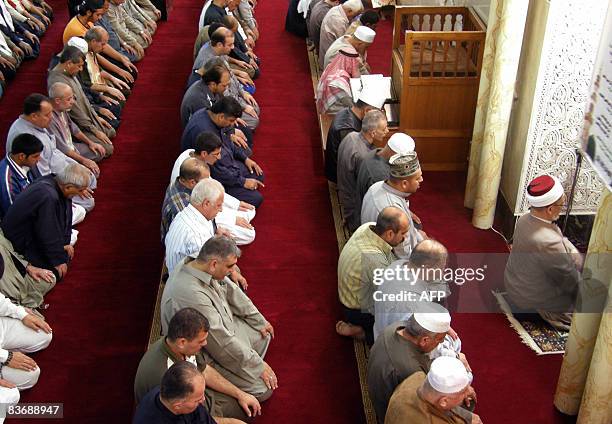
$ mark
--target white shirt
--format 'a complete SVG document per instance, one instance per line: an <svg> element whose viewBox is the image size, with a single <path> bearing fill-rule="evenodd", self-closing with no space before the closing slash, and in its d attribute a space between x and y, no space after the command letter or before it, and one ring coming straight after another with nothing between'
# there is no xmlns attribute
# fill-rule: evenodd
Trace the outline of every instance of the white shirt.
<svg viewBox="0 0 612 424"><path fill-rule="evenodd" d="M214 231L212 221L207 220L196 208L189 204L186 208L179 212L172 222L165 238L166 254L166 264L170 274L176 266L187 256L195 258L206 241L210 238L214 236Z"/></svg>
<svg viewBox="0 0 612 424"><path fill-rule="evenodd" d="M236 224L237 213L240 206L240 201L236 198L226 193L224 194L223 209L215 218L216 222L222 226L228 226ZM171 184L179 177L180 167L185 160L189 158L194 151L194 149L187 149L179 155L173 166L170 181Z"/></svg>
<svg viewBox="0 0 612 424"><path fill-rule="evenodd" d="M28 315L27 311L21 306L18 306L14 304L7 298L2 294L0 292L0 317L8 317L13 318L19 320L23 320L24 317ZM8 350L0 348L0 362L5 362L8 357Z"/></svg>
<svg viewBox="0 0 612 424"><path fill-rule="evenodd" d="M200 30L204 27L205 15L207 10L212 3L212 0L207 0L202 9L201 14L199 19L198 30Z"/></svg>

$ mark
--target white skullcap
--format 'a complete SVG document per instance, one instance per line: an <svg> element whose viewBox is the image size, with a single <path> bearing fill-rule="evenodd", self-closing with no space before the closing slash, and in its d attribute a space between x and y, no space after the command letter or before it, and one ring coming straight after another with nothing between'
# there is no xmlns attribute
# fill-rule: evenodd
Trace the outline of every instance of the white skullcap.
<svg viewBox="0 0 612 424"><path fill-rule="evenodd" d="M453 394L458 393L465 389L470 383L470 379L467 370L461 361L457 358L446 356L442 356L435 359L431 364L430 369L427 375L427 380L433 389L440 393L447 394Z"/></svg>
<svg viewBox="0 0 612 424"><path fill-rule="evenodd" d="M414 319L423 328L433 333L444 333L448 332L450 328L451 318L447 310L441 305L429 302L431 303L423 303L419 308L419 312L414 312Z"/></svg>
<svg viewBox="0 0 612 424"><path fill-rule="evenodd" d="M392 135L389 139L387 144L391 150L397 154L404 154L415 151L415 141L408 135L404 133L398 132Z"/></svg>
<svg viewBox="0 0 612 424"><path fill-rule="evenodd" d="M548 175L543 175L536 178L530 182L527 188L527 193L526 198L529 204L534 207L545 207L553 204L563 196L564 190L558 178Z"/></svg>
<svg viewBox="0 0 612 424"><path fill-rule="evenodd" d="M354 33L354 37L363 42L369 43L373 42L376 35L376 32L372 29L366 26L360 26L358 27L357 27Z"/></svg>
<svg viewBox="0 0 612 424"><path fill-rule="evenodd" d="M349 7L352 11L357 12L362 11L364 8L361 0L349 0L345 2L341 5Z"/></svg>
<svg viewBox="0 0 612 424"><path fill-rule="evenodd" d="M375 108L380 109L383 107L386 97L383 90L373 88L372 86L368 86L366 85L360 94L358 99L367 104Z"/></svg>
<svg viewBox="0 0 612 424"><path fill-rule="evenodd" d="M87 54L88 52L88 44L83 38L79 37L72 37L68 40L67 45L70 46L77 47L83 54Z"/></svg>

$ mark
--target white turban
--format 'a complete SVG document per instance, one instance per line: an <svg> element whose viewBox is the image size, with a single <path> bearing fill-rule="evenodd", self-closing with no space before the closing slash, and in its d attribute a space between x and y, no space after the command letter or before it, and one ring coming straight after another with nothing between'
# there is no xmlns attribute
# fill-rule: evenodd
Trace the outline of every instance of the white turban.
<svg viewBox="0 0 612 424"><path fill-rule="evenodd" d="M461 361L453 357L442 356L435 359L431 364L430 369L427 375L427 379L432 388L440 393L447 394L453 394L458 393L465 389L470 383L470 379L467 370Z"/></svg>
<svg viewBox="0 0 612 424"><path fill-rule="evenodd" d="M354 37L363 42L369 43L373 42L376 35L376 32L370 28L366 26L360 26L358 27L357 27L354 33Z"/></svg>
<svg viewBox="0 0 612 424"><path fill-rule="evenodd" d="M77 47L83 54L87 54L88 52L88 44L83 38L79 37L72 37L68 40L67 45L70 46Z"/></svg>

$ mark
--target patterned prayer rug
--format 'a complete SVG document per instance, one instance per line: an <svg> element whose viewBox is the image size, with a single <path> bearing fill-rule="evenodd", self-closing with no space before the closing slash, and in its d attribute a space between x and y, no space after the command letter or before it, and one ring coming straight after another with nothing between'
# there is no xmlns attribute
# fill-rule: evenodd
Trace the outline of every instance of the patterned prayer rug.
<svg viewBox="0 0 612 424"><path fill-rule="evenodd" d="M522 314L519 316L513 314L509 305L505 298L505 292L493 292L501 309L504 313L512 326L519 335L523 343L535 351L537 355L558 354L563 354L565 350L565 346L569 333L554 328L537 314Z"/></svg>

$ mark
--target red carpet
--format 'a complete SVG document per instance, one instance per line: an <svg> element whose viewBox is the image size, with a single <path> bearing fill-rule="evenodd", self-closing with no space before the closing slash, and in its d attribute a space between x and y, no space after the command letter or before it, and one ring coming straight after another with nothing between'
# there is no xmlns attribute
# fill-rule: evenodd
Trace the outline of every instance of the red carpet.
<svg viewBox="0 0 612 424"><path fill-rule="evenodd" d="M137 364L145 348L161 264L158 230L160 207L171 164L177 154L180 131L178 108L191 62L191 54L201 3L176 0L168 23L161 24L145 60L139 65L140 77L123 116L114 157L103 164L95 211L79 226L80 234L75 260L66 279L48 297L51 307L46 314L56 336L48 349L35 356L43 371L36 389L23 394L22 402L64 402L65 423L128 423L132 408L132 383ZM260 423L361 423L363 416L357 372L351 341L335 336L334 324L339 315L336 285L337 248L326 184L322 171L322 154L304 41L283 32L286 1L262 0L256 10L263 36L256 49L262 60L262 77L257 83L257 98L263 108L262 123L256 134L256 158L266 173L265 201L255 221L258 234L256 242L245 249L240 264L250 282L249 294L277 331L267 359L278 375L280 387L264 407ZM475 385L479 393L479 411L486 423L559 423L551 403L561 357L537 357L522 344L502 316L456 315L453 324L460 333L476 375ZM471 228L468 213L462 206L462 175L426 174L423 190L414 197L413 205L429 232L455 252L501 251L504 247L496 235ZM64 2L55 2L57 17L43 41L43 53L37 61L24 65L0 103L0 127L2 136L19 113L24 95L45 89L45 71L51 52L60 49L60 35L67 20ZM369 59L376 69L388 74L389 27L383 26Z"/></svg>

